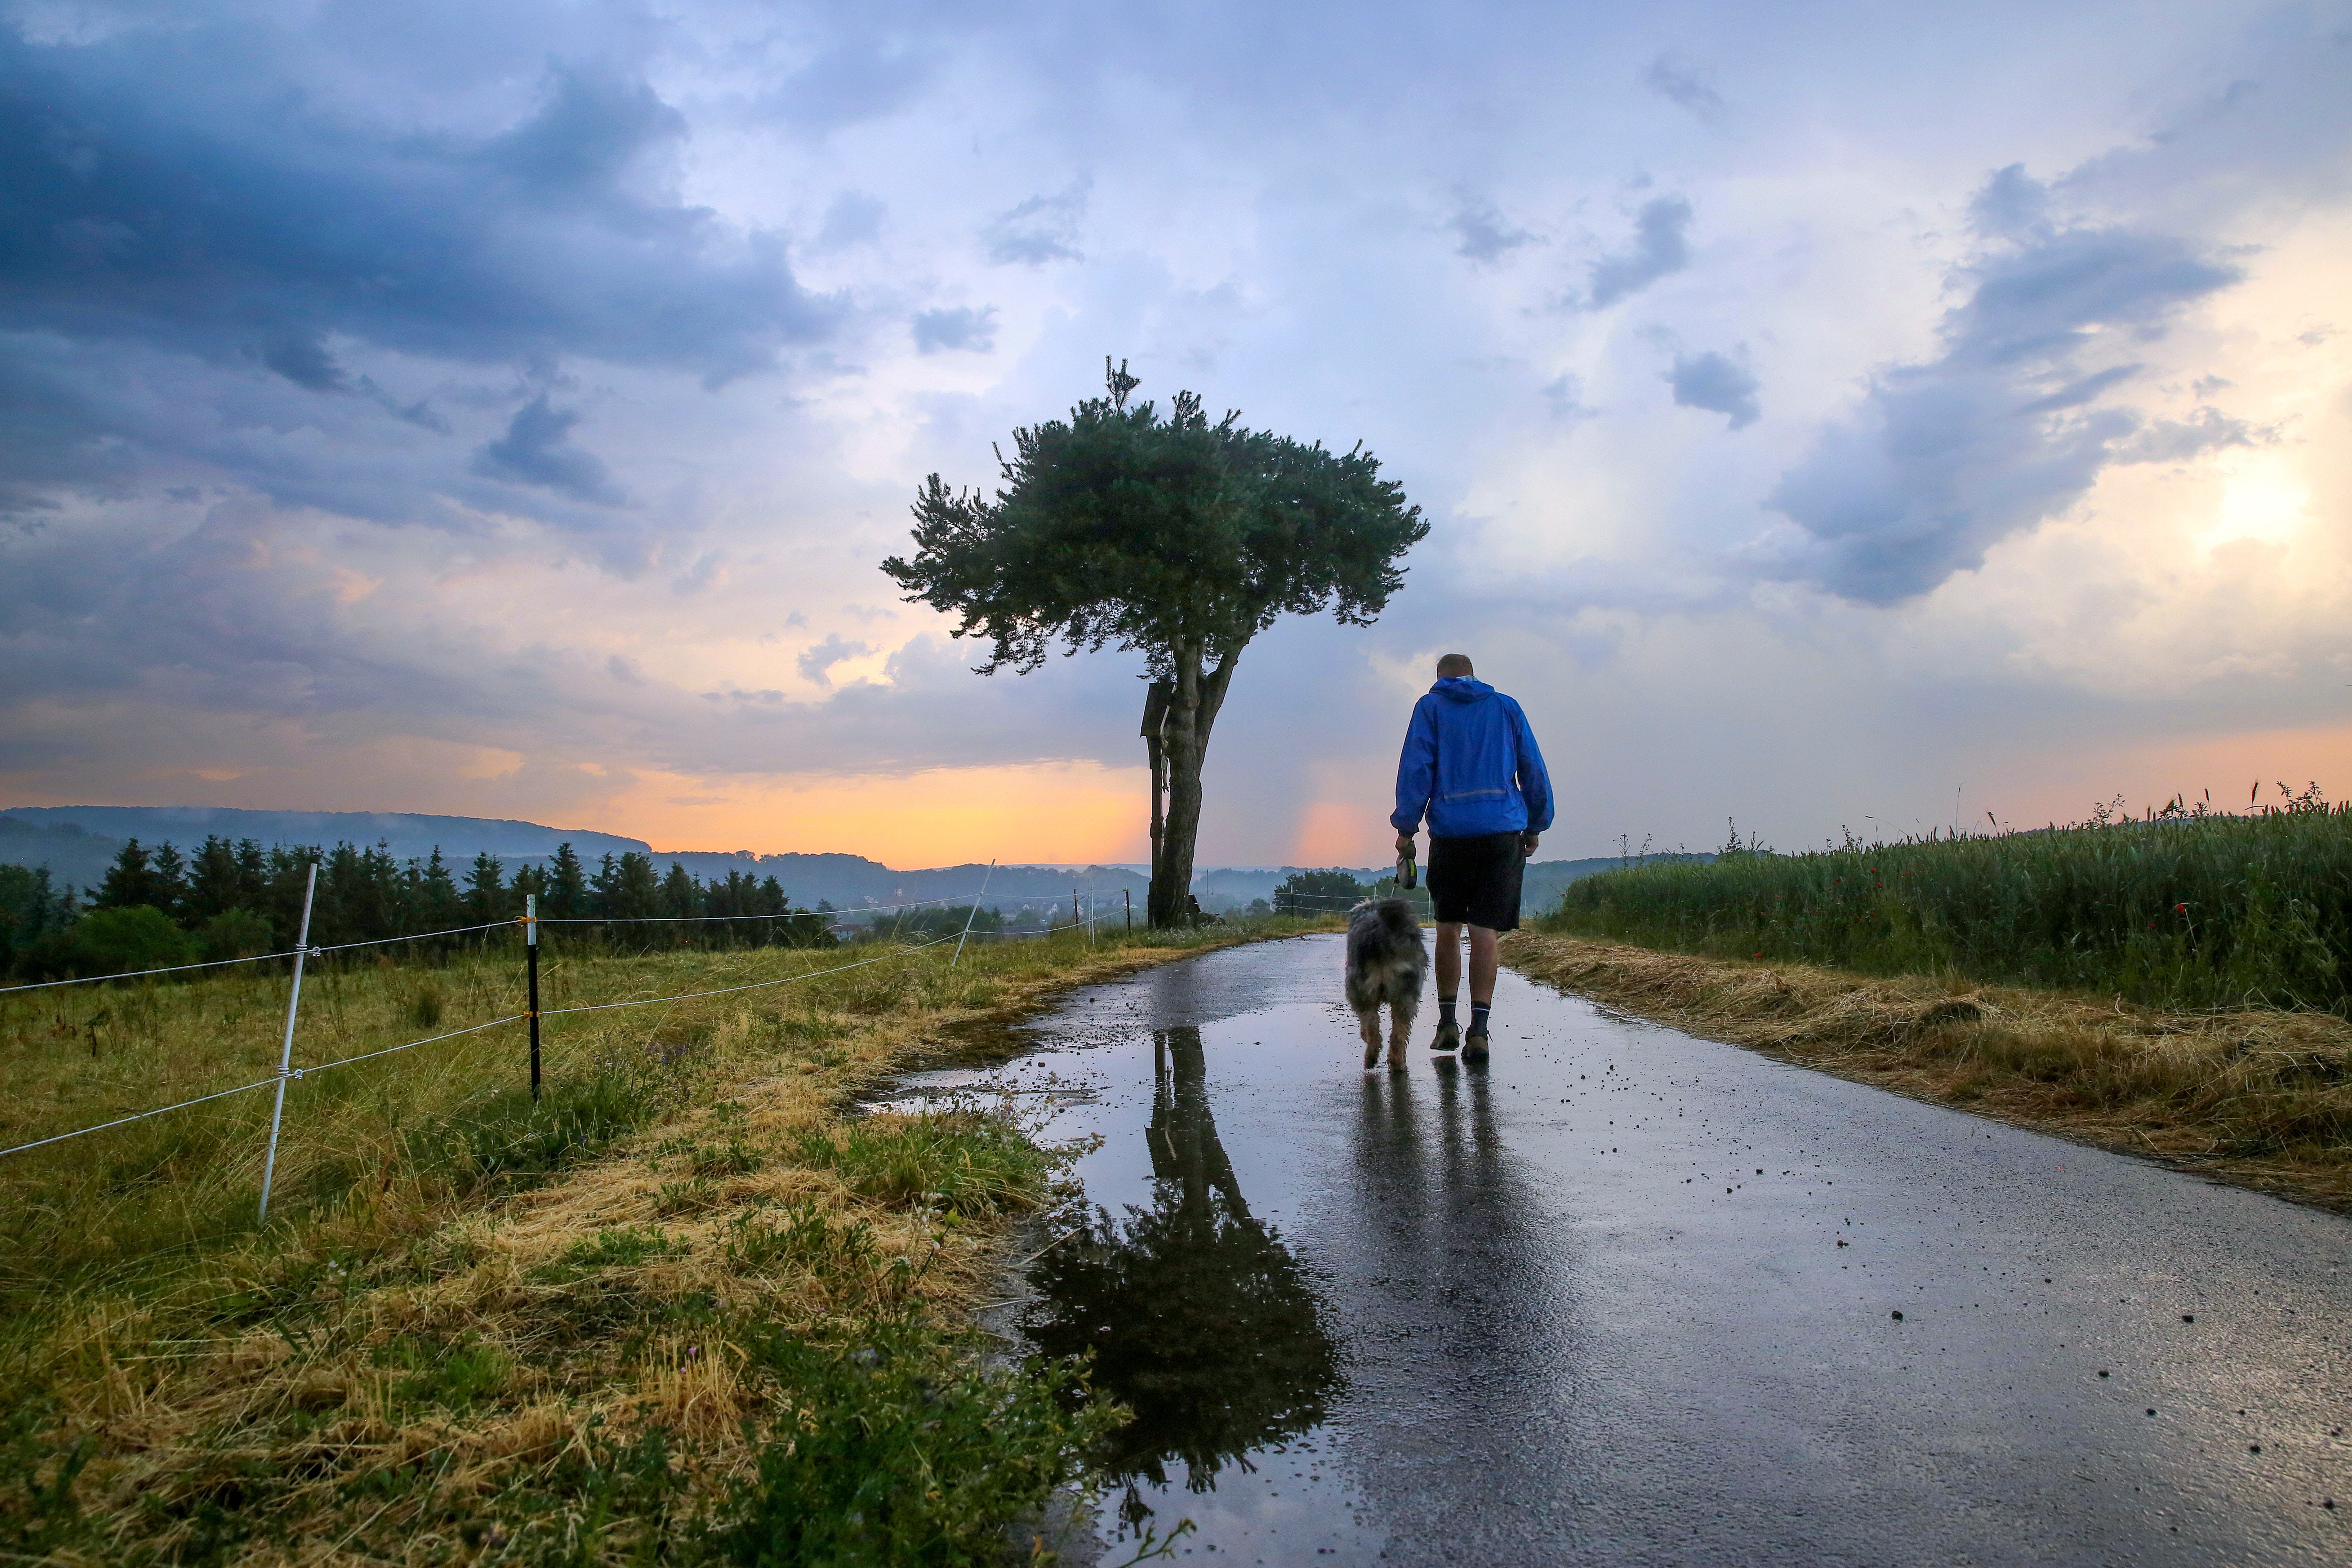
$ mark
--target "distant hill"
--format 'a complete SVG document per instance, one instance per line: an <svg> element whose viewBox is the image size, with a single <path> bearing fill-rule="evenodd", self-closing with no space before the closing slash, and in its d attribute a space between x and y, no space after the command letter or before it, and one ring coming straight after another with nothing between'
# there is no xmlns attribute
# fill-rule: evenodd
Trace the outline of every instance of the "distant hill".
<svg viewBox="0 0 2352 1568"><path fill-rule="evenodd" d="M72 823L45 825L8 814L0 816L0 863L47 868L55 887L88 889L97 885L121 847L120 839L90 833Z"/></svg>
<svg viewBox="0 0 2352 1568"><path fill-rule="evenodd" d="M706 880L739 872L761 879L773 876L794 901L807 906L824 900L843 910L950 897L971 899L985 886L989 904L1067 905L1074 885L1087 896L1089 872L1065 867L969 865L904 871L849 854L657 852L643 840L583 829L564 829L520 821L413 814L286 812L198 807L62 806L14 808L0 814L0 862L47 868L58 884L94 888L128 838L152 847L169 841L187 852L211 835L275 845L384 844L396 858L423 858L436 848L460 873L478 853L490 852L512 869L548 858L567 841L592 869L605 854L647 853L665 869L674 860ZM1092 895L1102 908L1124 907L1123 891L1142 895L1149 879L1130 868L1106 867L1092 871Z"/></svg>
<svg viewBox="0 0 2352 1568"><path fill-rule="evenodd" d="M1308 868L1284 867L1275 868L1219 867L1196 873L1193 889L1205 910L1215 912L1245 906L1255 899L1271 899L1274 889L1297 870ZM1620 856L1528 863L1524 871L1521 907L1523 918L1530 918L1555 906L1568 884L1587 876L1621 868L1630 863ZM1393 874L1393 865L1376 868L1339 868L1368 884ZM1711 861L1713 854L1664 855L1651 854L1644 864L1677 860Z"/></svg>
<svg viewBox="0 0 2352 1568"><path fill-rule="evenodd" d="M191 849L210 835L276 845L385 844L397 858L422 858L436 848L459 870L479 852L491 853L513 868L551 856L566 841L591 868L606 854L647 853L663 869L675 861L705 880L722 879L731 871L763 879L773 876L794 902L809 906L822 900L845 910L982 895L990 906L1066 907L1074 889L1105 910L1123 912L1127 894L1141 908L1149 876L1134 866L963 865L904 870L844 853L660 852L640 839L512 820L405 814L258 811L212 807L61 806L13 808L0 814L0 862L47 868L58 883L92 889L128 838ZM1297 867L1202 867L1194 874L1193 891L1210 913L1237 910L1271 894ZM1527 868L1521 909L1529 916L1553 906L1570 880L1625 864L1610 858L1532 863ZM1348 868L1369 883L1391 867ZM1649 859L1712 859L1712 855L1653 856Z"/></svg>
<svg viewBox="0 0 2352 1568"><path fill-rule="evenodd" d="M677 852L655 854L656 864L665 868L674 861L703 879L724 879L731 870L762 879L772 876L796 903L812 904L822 900L845 910L931 900L973 900L985 889L984 903L1012 911L1025 903L1039 908L1057 902L1066 907L1075 887L1080 898L1093 897L1099 910L1124 910L1123 891L1132 893L1139 916L1150 879L1126 867L998 866L992 869L982 862L901 871L854 855L785 853L766 855Z"/></svg>
<svg viewBox="0 0 2352 1568"><path fill-rule="evenodd" d="M44 826L68 825L118 840L136 837L143 843L173 842L186 850L213 834L234 840L252 838L265 845L331 845L344 840L368 847L383 841L396 858L423 857L437 847L446 858L468 860L483 850L504 858L551 855L562 842L572 842L576 852L592 861L604 853L651 852L645 841L586 830L554 828L523 821L394 813L265 811L215 807L57 806L8 808L5 816Z"/></svg>

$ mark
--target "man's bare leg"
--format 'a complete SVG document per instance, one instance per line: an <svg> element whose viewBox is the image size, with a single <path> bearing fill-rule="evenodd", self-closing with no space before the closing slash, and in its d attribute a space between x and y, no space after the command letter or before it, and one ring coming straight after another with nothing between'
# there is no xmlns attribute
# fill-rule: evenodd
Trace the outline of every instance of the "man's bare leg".
<svg viewBox="0 0 2352 1568"><path fill-rule="evenodd" d="M1468 928L1470 939L1470 990L1473 1005L1491 1006L1498 972L1498 933L1493 930L1473 925Z"/></svg>
<svg viewBox="0 0 2352 1568"><path fill-rule="evenodd" d="M1440 1003L1438 1027L1432 1040L1432 1049L1442 1052L1458 1049L1459 1033L1454 1016L1460 984L1462 963L1461 942L1462 924L1440 922L1435 927L1437 935L1434 961L1437 993Z"/></svg>
<svg viewBox="0 0 2352 1568"><path fill-rule="evenodd" d="M1485 1019L1493 999L1498 968L1497 932L1491 929L1472 925L1468 927L1470 942L1470 986L1473 1009L1472 1023L1465 1036L1462 1058L1465 1062L1478 1062L1486 1059L1488 1043Z"/></svg>

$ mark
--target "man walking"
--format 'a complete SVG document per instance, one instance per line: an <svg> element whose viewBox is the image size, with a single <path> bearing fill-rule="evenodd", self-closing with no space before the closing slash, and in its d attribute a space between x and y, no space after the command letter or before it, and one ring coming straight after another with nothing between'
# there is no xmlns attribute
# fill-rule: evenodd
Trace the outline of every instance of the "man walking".
<svg viewBox="0 0 2352 1568"><path fill-rule="evenodd" d="M1400 759L1393 823L1400 854L1410 852L1425 811L1432 838L1426 873L1437 925L1436 974L1440 1014L1433 1050L1459 1050L1464 1062L1484 1062L1489 1055L1488 1020L1498 965L1497 934L1517 928L1523 866L1553 818L1553 800L1548 772L1522 710L1513 699L1474 679L1472 661L1463 654L1449 654L1438 660L1436 683L1416 703ZM1469 928L1472 1020L1465 1038L1456 1018L1463 927Z"/></svg>

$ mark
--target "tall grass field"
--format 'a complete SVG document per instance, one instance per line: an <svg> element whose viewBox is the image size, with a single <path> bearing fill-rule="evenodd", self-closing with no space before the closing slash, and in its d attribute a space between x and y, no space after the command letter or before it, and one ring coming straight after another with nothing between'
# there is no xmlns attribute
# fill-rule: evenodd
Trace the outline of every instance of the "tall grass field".
<svg viewBox="0 0 2352 1568"><path fill-rule="evenodd" d="M2139 821L2101 811L2089 823L2037 831L1838 846L1803 854L1728 851L1711 863L1652 865L1598 874L1572 884L1542 929L1708 956L1801 962L1876 973L1924 973L2047 987L2176 1008L2284 1007L2352 1014L2352 808L2326 804L2315 788L2263 812L2240 816L2176 807Z"/></svg>

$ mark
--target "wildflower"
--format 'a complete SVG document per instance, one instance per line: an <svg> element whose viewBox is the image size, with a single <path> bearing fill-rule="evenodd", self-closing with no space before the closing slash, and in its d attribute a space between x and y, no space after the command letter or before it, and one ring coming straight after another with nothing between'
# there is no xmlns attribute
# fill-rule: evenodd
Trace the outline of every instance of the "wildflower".
<svg viewBox="0 0 2352 1568"><path fill-rule="evenodd" d="M2185 902L2176 903L2175 909L2176 912L2186 913L2189 906Z"/></svg>

